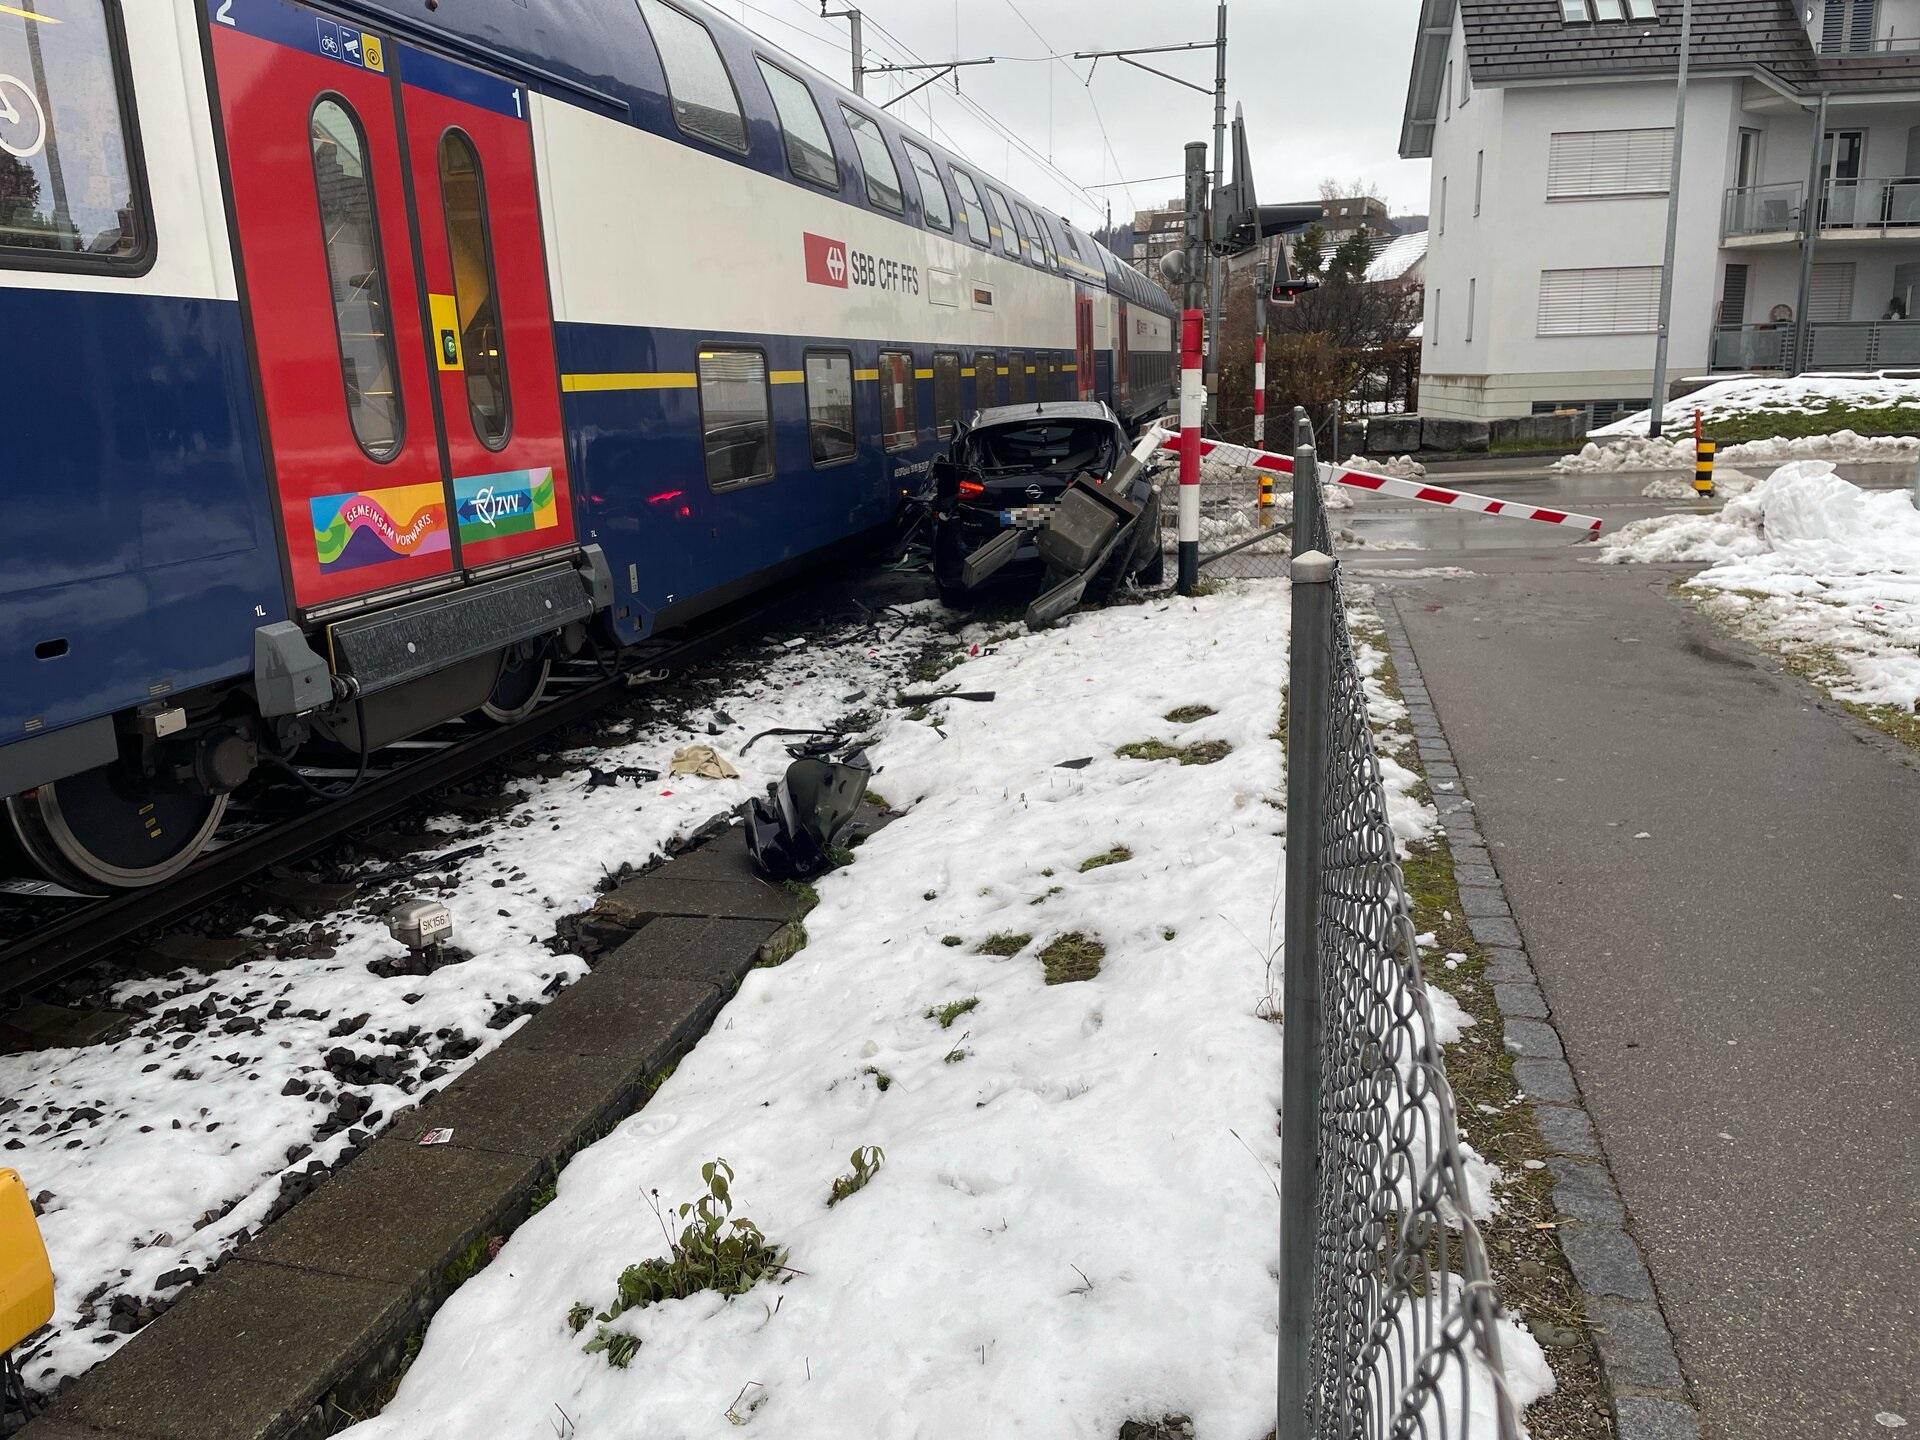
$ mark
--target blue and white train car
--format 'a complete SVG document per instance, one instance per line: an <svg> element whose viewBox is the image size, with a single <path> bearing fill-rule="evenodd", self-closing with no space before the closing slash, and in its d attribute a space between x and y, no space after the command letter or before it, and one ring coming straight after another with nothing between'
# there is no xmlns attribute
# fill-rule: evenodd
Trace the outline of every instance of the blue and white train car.
<svg viewBox="0 0 1920 1440"><path fill-rule="evenodd" d="M967 412L1021 398L1101 398L1133 421L1160 412L1173 392L1172 309L1160 291L1072 226L694 0L10 0L0 7L0 339L8 356L0 556L0 784L11 842L42 872L77 889L149 885L191 862L252 770L317 738L360 753L461 713L511 720L531 708L553 654L596 630L628 644L792 572L885 525Z"/></svg>

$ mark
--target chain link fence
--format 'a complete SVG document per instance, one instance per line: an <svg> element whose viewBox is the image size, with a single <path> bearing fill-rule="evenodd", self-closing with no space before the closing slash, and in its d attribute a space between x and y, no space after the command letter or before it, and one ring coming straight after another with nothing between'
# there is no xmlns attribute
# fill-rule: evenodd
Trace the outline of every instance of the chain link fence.
<svg viewBox="0 0 1920 1440"><path fill-rule="evenodd" d="M1497 1301L1485 1247L1473 1221L1467 1167L1392 832L1309 428L1297 429L1291 659L1288 711L1288 822L1281 1284L1278 1440L1396 1440L1405 1437L1517 1440L1517 1414L1504 1385Z"/></svg>

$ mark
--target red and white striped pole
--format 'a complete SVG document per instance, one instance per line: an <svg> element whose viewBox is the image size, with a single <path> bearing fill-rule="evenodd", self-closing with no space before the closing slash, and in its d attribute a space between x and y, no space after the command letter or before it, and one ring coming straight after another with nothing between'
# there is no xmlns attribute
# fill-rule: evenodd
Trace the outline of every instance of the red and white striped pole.
<svg viewBox="0 0 1920 1440"><path fill-rule="evenodd" d="M1266 410L1266 362L1267 342L1264 333L1255 333L1254 346L1253 435L1255 448L1264 449Z"/></svg>
<svg viewBox="0 0 1920 1440"><path fill-rule="evenodd" d="M1182 373L1180 393L1180 441L1178 528L1178 593L1191 596L1198 587L1201 448L1206 399L1202 369L1202 312L1196 308L1184 310L1182 322Z"/></svg>

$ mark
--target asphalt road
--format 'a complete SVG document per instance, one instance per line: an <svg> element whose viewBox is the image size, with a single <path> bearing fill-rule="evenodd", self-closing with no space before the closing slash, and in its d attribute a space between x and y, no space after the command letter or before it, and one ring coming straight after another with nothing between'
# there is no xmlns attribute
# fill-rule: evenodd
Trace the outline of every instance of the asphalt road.
<svg viewBox="0 0 1920 1440"><path fill-rule="evenodd" d="M1419 542L1421 551L1351 549L1342 559L1399 611L1463 773L1674 1331L1683 1368L1713 1440L1886 1436L1882 1412L1920 1425L1920 1039L1920 758L1820 704L1814 692L1665 593L1681 568L1593 566L1591 548L1518 521L1415 512L1367 500L1336 518L1363 539ZM1456 471L1434 481L1626 519L1675 508L1637 495L1648 476L1560 477L1509 471L1469 477ZM1907 484L1892 471L1869 483Z"/></svg>

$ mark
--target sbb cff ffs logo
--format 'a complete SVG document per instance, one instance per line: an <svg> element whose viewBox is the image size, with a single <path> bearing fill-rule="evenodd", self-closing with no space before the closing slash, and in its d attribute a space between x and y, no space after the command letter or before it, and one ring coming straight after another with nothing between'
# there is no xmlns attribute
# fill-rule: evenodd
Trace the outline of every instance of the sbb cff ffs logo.
<svg viewBox="0 0 1920 1440"><path fill-rule="evenodd" d="M807 232L804 236L807 279L809 283L839 288L848 288L848 269L847 248L843 242Z"/></svg>

